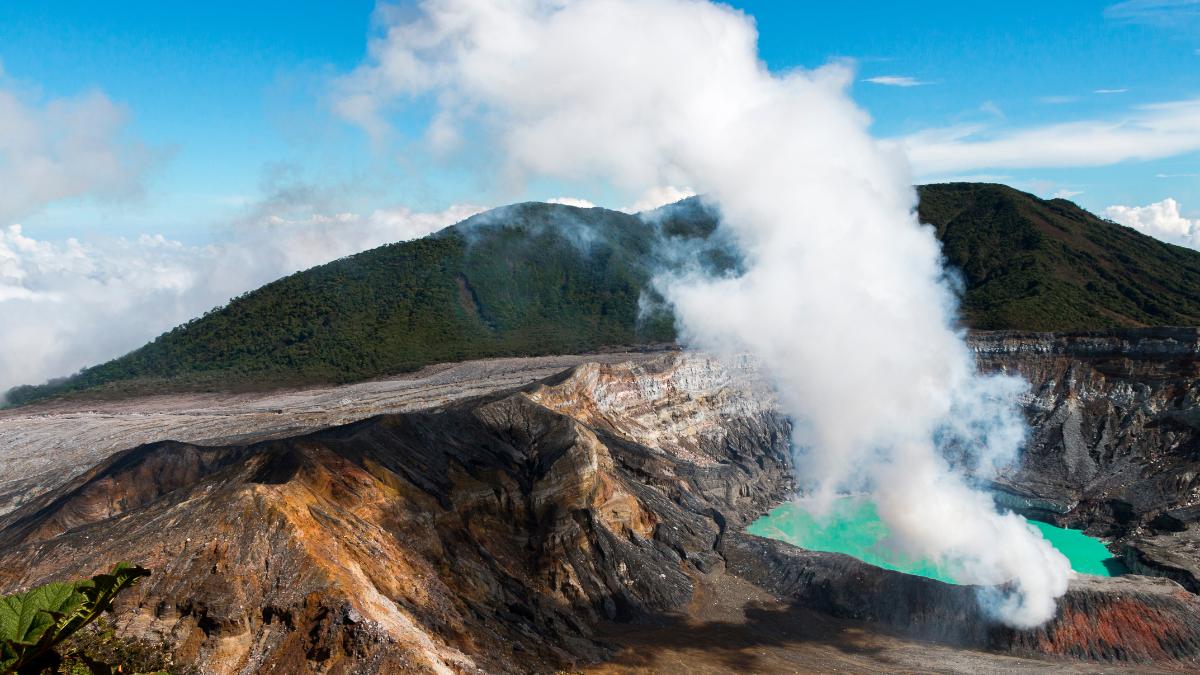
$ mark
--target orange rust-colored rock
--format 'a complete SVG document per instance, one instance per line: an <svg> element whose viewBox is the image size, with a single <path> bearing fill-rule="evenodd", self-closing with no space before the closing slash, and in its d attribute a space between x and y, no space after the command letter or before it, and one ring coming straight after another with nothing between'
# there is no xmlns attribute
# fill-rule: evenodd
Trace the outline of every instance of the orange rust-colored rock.
<svg viewBox="0 0 1200 675"><path fill-rule="evenodd" d="M125 451L0 521L0 587L10 589L92 572L122 557L154 568L154 575L122 599L117 624L135 634L168 640L178 660L211 672L264 672L281 668L363 672L431 671L521 671L558 668L603 657L610 648L591 636L595 624L686 605L693 589L689 570L711 565L726 516L738 523L782 497L787 486L787 433L785 421L766 412L743 425L762 438L714 430L691 435L692 447L717 458L730 443L756 449L744 459L700 464L604 428L591 428L561 404L556 412L537 400L555 397L554 385L533 391L496 394L437 411L381 416L291 439L208 447L163 441ZM724 499L730 484L747 510L745 517ZM674 405L696 405L681 397Z"/></svg>
<svg viewBox="0 0 1200 675"><path fill-rule="evenodd" d="M810 552L743 534L741 528L790 490L789 429L748 364L725 365L702 356L671 354L622 362L580 364L540 382L464 398L443 395L428 409L381 415L296 436L211 444L158 441L122 451L0 517L0 592L93 573L122 558L153 568L155 574L120 599L117 625L129 634L167 641L177 661L207 672L549 672L609 658L618 651L596 626L702 610L695 589L730 578L801 612L817 612L868 630L1006 654L1193 668L1200 650L1200 610L1196 597L1168 579L1076 579L1053 622L1033 631L1012 631L987 619L972 589L886 571L840 555Z"/></svg>

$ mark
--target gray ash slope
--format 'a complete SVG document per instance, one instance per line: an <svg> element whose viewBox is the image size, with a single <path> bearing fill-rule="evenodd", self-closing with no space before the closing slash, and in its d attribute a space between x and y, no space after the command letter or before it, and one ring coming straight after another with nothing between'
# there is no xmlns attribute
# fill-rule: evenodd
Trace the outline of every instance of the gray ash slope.
<svg viewBox="0 0 1200 675"><path fill-rule="evenodd" d="M163 441L126 450L0 518L0 591L94 571L119 558L133 558L156 571L117 607L121 630L171 645L176 661L214 672L265 672L279 669L342 672L440 671L547 672L615 659L622 650L599 627L703 611L703 588L748 584L780 602L783 613L815 612L866 630L1000 655L1042 659L1071 670L1102 662L1166 669L1195 668L1200 657L1200 598L1170 579L1139 576L1076 579L1052 623L1033 631L1006 630L981 614L973 590L876 568L846 556L806 551L742 533L744 526L791 490L787 424L748 364L722 364L699 355L671 353L605 364L585 363L542 381L291 437L209 446ZM1159 451L1153 442L1119 462L1100 461L1085 481L1059 429L1064 416L1038 407L1072 409L1084 379L1095 397L1126 387L1150 391L1155 378L1195 364L1195 332L1137 332L1079 336L991 334L972 338L985 367L1025 369L1042 393L1029 407L1041 436L1040 459L1024 468L1025 496L1049 514L1131 538L1163 519L1186 494L1129 504L1135 518L1121 525L1107 515L1114 509L1089 508L1114 484L1136 494L1158 484L1154 465L1185 472L1196 460L1176 444ZM1168 460L1134 472L1127 467L1149 457ZM884 654L861 657L876 669L888 663ZM1062 374L1095 372L1090 379Z"/></svg>
<svg viewBox="0 0 1200 675"><path fill-rule="evenodd" d="M119 558L131 558L157 571L118 607L118 624L127 633L169 643L177 661L215 672L551 671L614 659L622 650L599 627L701 613L706 587L748 587L773 599L784 613L813 612L855 627L1007 658L1016 655L1085 671L1098 662L1172 669L1196 668L1200 651L1197 550L1200 546L1200 394L1196 329L1143 328L1074 333L976 332L969 337L982 369L1020 373L1033 387L1024 408L1034 430L1023 464L995 482L1014 508L1109 538L1139 576L1075 580L1054 621L1035 631L1005 630L980 613L973 590L874 568L845 556L808 552L746 535L742 527L791 490L786 423L748 364L722 364L695 354L634 354L510 364L499 373L480 363L463 379L437 377L460 366L393 380L299 392L166 395L153 399L70 398L0 413L0 433L10 457L51 457L60 464L1 476L0 592L97 571ZM27 390L30 399L64 392L114 394L244 386L246 378L270 384L347 380L470 356L560 352L667 340L673 335L668 316L638 313L647 275L670 258L649 239L645 220L601 210L522 204L427 239L380 249L275 282L130 354L55 387ZM934 224L967 282L966 317L978 325L1043 328L1045 317L1062 316L1067 328L1194 323L1197 253L1159 244L1056 200L1045 202L1001 186L957 185L922 187L922 216ZM654 232L696 248L711 270L737 270L737 258L723 255L703 208L692 200L655 215ZM563 236L563 213L584 228ZM865 655L874 669L888 657Z"/></svg>
<svg viewBox="0 0 1200 675"><path fill-rule="evenodd" d="M68 576L105 563L114 553L146 563L156 573L122 601L117 620L124 630L171 643L176 661L213 673L317 669L338 672L454 671L513 672L548 671L606 657L612 649L592 635L598 622L667 610L688 602L696 575L721 564L716 546L725 532L784 496L788 483L787 422L729 384L728 375L708 361L668 358L643 363L587 364L523 390L502 391L432 410L377 416L312 434L245 445L203 446L168 441L133 447L0 520L0 586L10 588ZM652 430L654 446L642 444L637 429Z"/></svg>

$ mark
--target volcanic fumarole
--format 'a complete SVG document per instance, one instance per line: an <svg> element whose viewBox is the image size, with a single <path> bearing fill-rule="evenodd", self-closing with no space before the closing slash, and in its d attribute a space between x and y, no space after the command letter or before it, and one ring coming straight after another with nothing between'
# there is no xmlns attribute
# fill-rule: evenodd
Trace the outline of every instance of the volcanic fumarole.
<svg viewBox="0 0 1200 675"><path fill-rule="evenodd" d="M434 111L426 135L431 151L446 154L488 152L503 159L504 181L544 178L609 186L632 193L663 185L689 185L718 210L746 259L738 276L663 273L656 283L675 308L686 343L720 353L749 351L762 364L792 420L800 483L824 503L843 490L869 494L891 534L889 546L954 570L957 579L985 587L980 599L1009 625L1030 628L1051 618L1071 574L1067 562L1023 517L998 511L989 495L973 488L966 475L983 476L1013 460L1026 432L1015 405L1025 385L1013 377L980 375L955 321L956 303L933 231L917 222L911 178L903 152L871 138L868 118L848 96L853 70L848 63L772 74L758 58L754 22L730 7L697 0L517 0L501 3L472 0L426 0L415 15L396 16L370 47L371 60L341 81L337 110L379 137L388 129L383 112L395 98L425 98Z"/></svg>

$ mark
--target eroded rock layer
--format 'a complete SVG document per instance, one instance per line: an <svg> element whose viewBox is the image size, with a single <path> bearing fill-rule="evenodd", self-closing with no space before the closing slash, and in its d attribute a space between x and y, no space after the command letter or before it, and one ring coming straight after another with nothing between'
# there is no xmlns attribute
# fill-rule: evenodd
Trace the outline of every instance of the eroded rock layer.
<svg viewBox="0 0 1200 675"><path fill-rule="evenodd" d="M440 391L422 405L415 389L404 404L380 392L372 406L398 406L358 421L291 436L257 420L287 414L253 410L230 422L209 411L177 438L204 438L197 429L221 429L223 442L156 441L121 451L79 475L68 474L0 519L0 592L97 571L122 558L154 568L154 575L120 600L117 625L131 634L168 641L178 661L211 672L511 672L550 671L608 658L619 650L596 627L695 609L700 587L751 585L789 605L920 639L980 650L1046 658L1193 667L1200 652L1200 606L1188 587L1190 556L1176 544L1193 531L1188 473L1195 462L1191 427L1195 360L1195 332L1154 331L1101 336L981 335L972 340L986 368L1020 372L1035 385L1026 407L1035 426L1029 463L1000 482L1018 506L1121 538L1139 569L1169 578L1076 579L1053 622L1033 632L1004 630L981 613L973 589L886 571L837 554L815 553L745 535L741 528L791 491L787 425L749 363L719 363L699 355L669 353L582 363L535 382L520 368L474 379L470 396ZM379 412L323 392L342 416ZM62 424L53 411L30 425Z"/></svg>
<svg viewBox="0 0 1200 675"><path fill-rule="evenodd" d="M1024 406L1033 429L1019 468L1001 480L999 486L1013 496L1012 505L1023 511L1117 541L1132 569L1171 577L1192 590L1200 589L1196 552L1200 551L1200 408L1200 330L1180 328L1065 334L979 333L971 339L983 368L1019 374L1033 385Z"/></svg>
<svg viewBox="0 0 1200 675"><path fill-rule="evenodd" d="M113 400L80 398L0 411L0 514L7 513L29 499L60 486L120 450L167 439L212 445L289 437L382 414L433 409L457 401L535 382L584 362L634 362L655 356L653 352L619 352L602 354L490 359L432 366L411 374L337 387L318 387L270 392L222 392L177 394Z"/></svg>
<svg viewBox="0 0 1200 675"><path fill-rule="evenodd" d="M134 559L156 572L122 602L119 624L139 635L167 638L178 658L214 672L244 672L304 666L346 672L413 670L488 671L550 669L605 656L608 647L591 638L592 627L604 619L622 620L680 606L691 600L693 576L720 563L717 546L724 533L784 497L789 482L787 425L757 396L735 383L729 373L707 360L667 358L644 364L587 364L544 386L462 402L438 411L381 416L295 438L220 447L161 441L124 452L9 515L0 531L0 584L11 589L102 568L117 558ZM654 447L639 441L637 429L655 428Z"/></svg>

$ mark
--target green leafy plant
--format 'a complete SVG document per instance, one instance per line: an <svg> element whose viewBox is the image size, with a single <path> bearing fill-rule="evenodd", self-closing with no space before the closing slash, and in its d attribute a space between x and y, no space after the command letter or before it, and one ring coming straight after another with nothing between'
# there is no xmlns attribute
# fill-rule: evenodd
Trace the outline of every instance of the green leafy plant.
<svg viewBox="0 0 1200 675"><path fill-rule="evenodd" d="M91 624L80 630L54 649L63 658L56 671L61 675L112 675L118 673L125 675L200 675L200 671L193 666L174 664L171 646L165 638L157 640L128 635L122 635L112 621L103 616Z"/></svg>
<svg viewBox="0 0 1200 675"><path fill-rule="evenodd" d="M150 573L148 569L122 562L109 573L71 582L56 582L33 588L25 592L0 598L0 673L39 673L55 669L61 660L55 648L62 642L112 608L113 601L119 593Z"/></svg>

